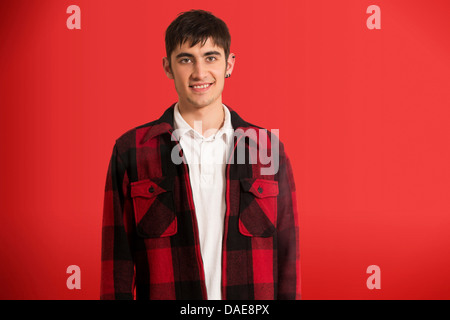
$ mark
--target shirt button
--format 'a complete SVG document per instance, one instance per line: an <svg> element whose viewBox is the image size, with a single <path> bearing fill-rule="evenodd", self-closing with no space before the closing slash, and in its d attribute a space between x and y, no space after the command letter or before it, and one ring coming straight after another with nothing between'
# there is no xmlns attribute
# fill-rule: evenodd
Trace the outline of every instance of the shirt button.
<svg viewBox="0 0 450 320"><path fill-rule="evenodd" d="M260 185L257 190L258 190L259 193L262 193L263 191L263 189Z"/></svg>
<svg viewBox="0 0 450 320"><path fill-rule="evenodd" d="M153 193L155 191L153 186L152 186L147 190L151 193Z"/></svg>

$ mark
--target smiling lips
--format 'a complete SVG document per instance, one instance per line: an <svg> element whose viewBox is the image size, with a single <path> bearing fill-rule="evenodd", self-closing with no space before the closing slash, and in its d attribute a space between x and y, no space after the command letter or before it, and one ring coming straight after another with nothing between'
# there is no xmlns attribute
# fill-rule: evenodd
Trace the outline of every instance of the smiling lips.
<svg viewBox="0 0 450 320"><path fill-rule="evenodd" d="M203 92L208 90L213 84L214 83L198 83L200 84L190 85L189 87L194 90L192 91L199 92Z"/></svg>

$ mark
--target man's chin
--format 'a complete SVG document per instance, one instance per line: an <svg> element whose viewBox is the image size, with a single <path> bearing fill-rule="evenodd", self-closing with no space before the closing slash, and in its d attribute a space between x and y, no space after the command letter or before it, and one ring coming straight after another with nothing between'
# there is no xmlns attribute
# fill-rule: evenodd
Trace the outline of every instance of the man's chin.
<svg viewBox="0 0 450 320"><path fill-rule="evenodd" d="M214 99L207 100L201 101L188 99L189 104L193 107L197 109L199 109L207 107L213 104L216 100Z"/></svg>

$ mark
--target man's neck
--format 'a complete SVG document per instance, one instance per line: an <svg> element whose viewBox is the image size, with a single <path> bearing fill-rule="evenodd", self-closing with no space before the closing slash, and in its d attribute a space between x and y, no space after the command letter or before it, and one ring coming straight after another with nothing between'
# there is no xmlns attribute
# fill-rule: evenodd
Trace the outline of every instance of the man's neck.
<svg viewBox="0 0 450 320"><path fill-rule="evenodd" d="M211 135L221 128L224 122L225 116L223 108L222 102L223 101L219 100L214 103L204 107L197 107L193 106L188 103L183 103L179 101L178 106L180 113L184 120L195 130L206 137Z"/></svg>

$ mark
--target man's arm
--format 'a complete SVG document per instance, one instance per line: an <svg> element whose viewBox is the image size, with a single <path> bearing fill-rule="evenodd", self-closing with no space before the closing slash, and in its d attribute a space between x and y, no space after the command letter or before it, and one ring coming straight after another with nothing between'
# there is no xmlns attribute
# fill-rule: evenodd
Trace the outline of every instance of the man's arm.
<svg viewBox="0 0 450 320"><path fill-rule="evenodd" d="M116 144L114 147L108 169L105 190L102 229L101 279L101 287L100 298L105 300L108 299L134 299L134 266L130 246L129 235L127 232L131 220L130 215L132 208L129 201L126 198L128 182L128 178L125 165L121 159Z"/></svg>
<svg viewBox="0 0 450 320"><path fill-rule="evenodd" d="M278 248L278 299L287 299L292 300L301 298L300 256L299 245L299 232L295 185L291 165L289 159L285 153L283 144L280 142L280 164L278 173L279 177L278 215L277 226Z"/></svg>

